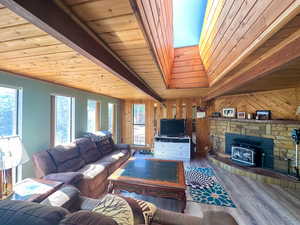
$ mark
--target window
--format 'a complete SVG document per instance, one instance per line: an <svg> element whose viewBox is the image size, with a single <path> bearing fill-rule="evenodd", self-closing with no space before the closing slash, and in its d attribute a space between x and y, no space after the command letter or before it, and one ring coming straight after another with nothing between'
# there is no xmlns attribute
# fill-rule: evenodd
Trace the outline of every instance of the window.
<svg viewBox="0 0 300 225"><path fill-rule="evenodd" d="M22 92L21 89L16 88L0 87L0 136L13 136L17 135L21 136L21 109L21 103L22 99L21 96ZM9 184L18 182L18 181L22 180L22 166L17 166L19 167L7 171L9 177L11 177L8 182ZM1 178L0 180L0 185L2 185Z"/></svg>
<svg viewBox="0 0 300 225"><path fill-rule="evenodd" d="M52 140L54 137L54 141L51 141L56 145L68 143L69 143L73 140L74 136L74 98L70 97L62 96L52 96L52 105L55 109L54 111L53 109L54 117L54 134Z"/></svg>
<svg viewBox="0 0 300 225"><path fill-rule="evenodd" d="M0 87L0 136L14 136L19 134L18 129L19 131L19 123L18 125L19 119L19 112L18 108L19 94L19 90L14 88L12 88Z"/></svg>
<svg viewBox="0 0 300 225"><path fill-rule="evenodd" d="M114 124L115 116L115 105L112 103L108 103L108 131L110 131L111 132L114 137L115 135L115 122Z"/></svg>
<svg viewBox="0 0 300 225"><path fill-rule="evenodd" d="M97 117L99 116L97 112L97 101L92 100L88 100L87 107L88 118L87 123L87 131L90 132L95 132L97 129L98 128L97 123Z"/></svg>
<svg viewBox="0 0 300 225"><path fill-rule="evenodd" d="M133 143L136 145L145 145L145 104L134 104L133 107Z"/></svg>

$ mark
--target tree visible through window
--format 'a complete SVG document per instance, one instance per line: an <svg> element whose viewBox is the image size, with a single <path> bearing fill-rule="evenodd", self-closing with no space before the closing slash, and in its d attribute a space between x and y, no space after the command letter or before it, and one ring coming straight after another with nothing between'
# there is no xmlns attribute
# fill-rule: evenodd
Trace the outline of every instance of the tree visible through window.
<svg viewBox="0 0 300 225"><path fill-rule="evenodd" d="M71 97L59 96L55 96L55 145L69 143L72 141L73 135L73 98Z"/></svg>
<svg viewBox="0 0 300 225"><path fill-rule="evenodd" d="M88 100L87 111L88 114L87 129L88 132L95 132L96 130L96 116L98 116L97 113L97 101L92 100Z"/></svg>
<svg viewBox="0 0 300 225"><path fill-rule="evenodd" d="M0 87L0 136L12 136L17 135L18 123L17 125L18 119L18 90L13 88L10 88Z"/></svg>
<svg viewBox="0 0 300 225"><path fill-rule="evenodd" d="M133 141L135 145L145 145L145 104L134 104L133 107L133 132L134 136Z"/></svg>
<svg viewBox="0 0 300 225"><path fill-rule="evenodd" d="M115 115L114 104L112 103L108 103L108 131L109 131L113 134L111 135L115 135L114 132L114 123Z"/></svg>

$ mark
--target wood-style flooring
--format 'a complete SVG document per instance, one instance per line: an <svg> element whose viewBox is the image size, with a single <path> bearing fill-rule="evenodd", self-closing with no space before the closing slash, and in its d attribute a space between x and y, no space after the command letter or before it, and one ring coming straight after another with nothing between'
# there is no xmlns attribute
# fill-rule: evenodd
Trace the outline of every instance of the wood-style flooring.
<svg viewBox="0 0 300 225"><path fill-rule="evenodd" d="M208 160L202 159L195 159L188 163L185 163L185 167L210 167L214 168L217 177L226 190L230 195L237 208L231 208L197 203L192 201L187 191L187 205L185 213L191 215L201 217L203 216L203 212L211 210L216 211L225 211L233 215L237 222L241 225L300 225L300 192L294 190L284 189L278 186L261 183L253 180L247 177L233 174L211 164ZM131 194L125 194L133 197L140 198L144 200L152 202L161 208L175 211L179 211L179 205L176 200L156 198L138 195L130 193ZM137 157L148 157L137 154L136 154Z"/></svg>

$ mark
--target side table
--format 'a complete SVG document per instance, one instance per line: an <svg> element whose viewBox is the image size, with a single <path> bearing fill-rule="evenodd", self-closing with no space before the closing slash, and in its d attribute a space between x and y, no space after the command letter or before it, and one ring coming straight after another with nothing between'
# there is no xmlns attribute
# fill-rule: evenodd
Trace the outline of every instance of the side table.
<svg viewBox="0 0 300 225"><path fill-rule="evenodd" d="M59 189L63 184L62 182L53 181L34 178L27 178L14 185L13 190L13 192L4 199L11 200L20 200L25 201L36 202L38 203L42 201L50 195Z"/></svg>

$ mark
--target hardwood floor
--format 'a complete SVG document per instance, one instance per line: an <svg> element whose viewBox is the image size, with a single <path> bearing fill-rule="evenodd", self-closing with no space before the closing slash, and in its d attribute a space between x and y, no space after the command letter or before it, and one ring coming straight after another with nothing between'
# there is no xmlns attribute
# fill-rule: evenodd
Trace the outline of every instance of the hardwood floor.
<svg viewBox="0 0 300 225"><path fill-rule="evenodd" d="M237 208L229 208L197 203L192 201L187 191L187 205L185 213L191 215L201 217L203 216L203 212L211 210L216 211L225 211L234 216L237 222L241 225L300 225L300 191L285 189L275 185L264 184L243 176L232 174L212 164L207 160L201 160L197 159L185 164L185 167L210 167L214 168L216 175L224 187L230 195ZM169 210L178 211L179 207L176 200L166 199L162 199L128 193L127 196L139 198L156 204L158 207ZM137 157L148 157L138 154Z"/></svg>
<svg viewBox="0 0 300 225"><path fill-rule="evenodd" d="M300 193L293 190L287 190L275 185L264 184L242 176L233 174L215 166L210 164L207 160L195 160L185 166L200 167L213 167L219 180L231 196L234 203L236 204L237 208L226 208L201 204L196 203L189 201L187 205L186 213L191 215L202 216L202 212L209 210L219 210L226 211L233 215L239 224L244 225L300 225Z"/></svg>

